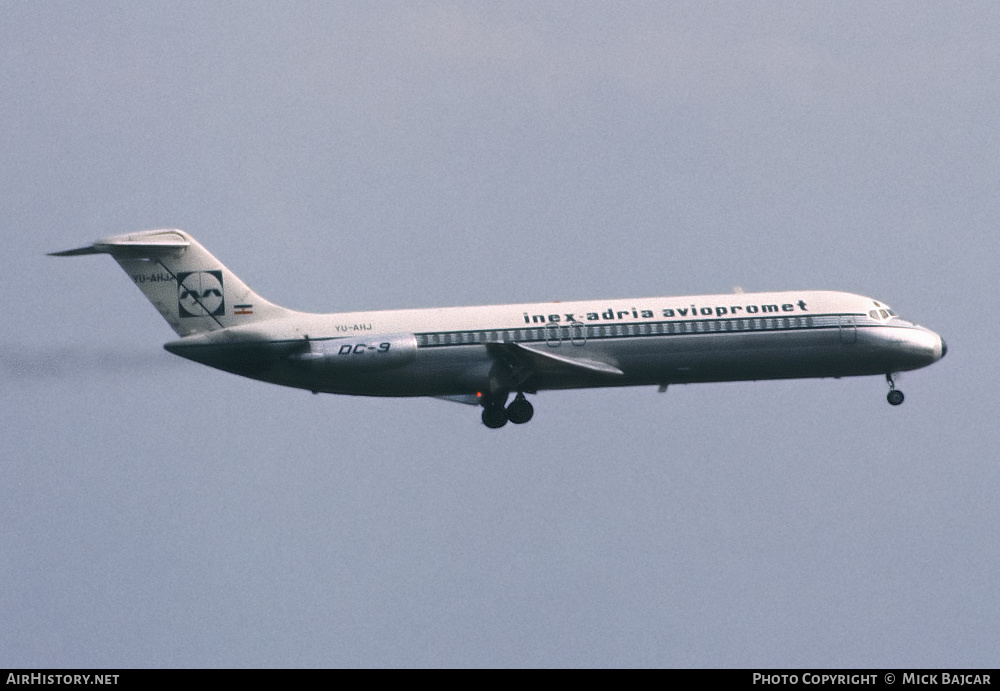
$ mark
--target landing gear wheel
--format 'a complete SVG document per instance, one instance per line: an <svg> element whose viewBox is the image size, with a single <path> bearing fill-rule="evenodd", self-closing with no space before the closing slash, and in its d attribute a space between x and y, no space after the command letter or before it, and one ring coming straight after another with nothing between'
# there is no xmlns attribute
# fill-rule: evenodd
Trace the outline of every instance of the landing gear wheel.
<svg viewBox="0 0 1000 691"><path fill-rule="evenodd" d="M531 420L534 411L531 403L525 398L523 394L518 394L514 401L507 407L506 411L509 421L514 424L524 424Z"/></svg>
<svg viewBox="0 0 1000 691"><path fill-rule="evenodd" d="M508 421L508 417L507 410L501 406L489 406L483 408L482 417L482 421L485 426L492 429L497 429L503 427Z"/></svg>
<svg viewBox="0 0 1000 691"><path fill-rule="evenodd" d="M902 392L896 389L895 382L895 377L893 373L886 373L886 380L889 385L890 390L887 395L887 399L890 405L897 406L903 403L904 399L904 396Z"/></svg>

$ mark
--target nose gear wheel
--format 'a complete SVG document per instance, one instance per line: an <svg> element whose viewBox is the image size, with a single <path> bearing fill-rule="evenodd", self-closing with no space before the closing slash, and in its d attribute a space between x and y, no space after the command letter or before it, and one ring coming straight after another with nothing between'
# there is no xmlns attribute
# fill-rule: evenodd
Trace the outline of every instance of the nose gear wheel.
<svg viewBox="0 0 1000 691"><path fill-rule="evenodd" d="M895 388L895 383L893 374L889 373L885 375L888 383L889 382L890 390L887 395L887 400L890 405L894 406L898 406L902 404L905 398L903 392Z"/></svg>

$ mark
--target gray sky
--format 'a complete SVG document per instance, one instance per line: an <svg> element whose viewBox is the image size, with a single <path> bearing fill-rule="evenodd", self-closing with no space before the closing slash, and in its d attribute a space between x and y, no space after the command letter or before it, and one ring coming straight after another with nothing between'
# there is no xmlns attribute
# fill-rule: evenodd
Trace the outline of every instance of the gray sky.
<svg viewBox="0 0 1000 691"><path fill-rule="evenodd" d="M5 242L0 373L3 482L0 491L0 659L5 666L995 666L1000 639L996 319L988 298L998 263L1000 9L992 2L548 3L116 3L4 2L0 32L0 231ZM292 308L321 311L690 294L732 290L838 289L874 296L947 338L948 358L902 379L906 405L890 408L881 378L726 384L539 394L532 424L491 432L472 408L435 401L316 396L245 380L172 357L159 347L174 334L110 258L49 259L43 253L77 247L103 235L160 227L186 228L263 296Z"/></svg>

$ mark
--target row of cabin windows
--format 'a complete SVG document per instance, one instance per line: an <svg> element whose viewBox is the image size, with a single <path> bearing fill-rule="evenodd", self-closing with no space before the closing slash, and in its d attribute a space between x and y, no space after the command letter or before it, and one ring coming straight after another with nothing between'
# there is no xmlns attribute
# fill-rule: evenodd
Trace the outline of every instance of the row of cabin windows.
<svg viewBox="0 0 1000 691"><path fill-rule="evenodd" d="M723 332L795 329L814 325L811 317L769 318L675 322L603 325L571 325L567 326L551 325L541 328L417 334L418 346L453 345L510 342L547 342L570 341L578 343L591 339L668 334L689 334Z"/></svg>

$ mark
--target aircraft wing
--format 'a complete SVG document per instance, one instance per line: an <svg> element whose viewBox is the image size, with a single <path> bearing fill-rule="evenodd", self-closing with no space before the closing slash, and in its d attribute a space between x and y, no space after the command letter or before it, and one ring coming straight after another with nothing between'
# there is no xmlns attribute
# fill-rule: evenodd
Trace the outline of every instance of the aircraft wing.
<svg viewBox="0 0 1000 691"><path fill-rule="evenodd" d="M510 366L515 380L522 385L535 374L565 374L596 373L616 377L625 375L622 370L606 362L559 353L554 353L552 348L542 345L515 343L492 343L487 345L488 352L496 359L506 363ZM433 396L439 399L474 406L480 406L483 400L476 394Z"/></svg>
<svg viewBox="0 0 1000 691"><path fill-rule="evenodd" d="M611 376L624 376L624 372L617 367L606 362L555 352L553 348L543 345L519 343L497 343L486 346L491 354L505 361L514 363L533 371L548 372L560 371L579 373L583 372L604 374Z"/></svg>
<svg viewBox="0 0 1000 691"><path fill-rule="evenodd" d="M453 395L435 396L431 397L441 400L473 406L481 406L481 401L479 396L475 394L464 394L462 395Z"/></svg>

